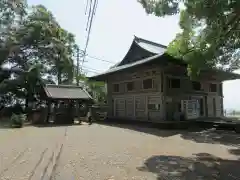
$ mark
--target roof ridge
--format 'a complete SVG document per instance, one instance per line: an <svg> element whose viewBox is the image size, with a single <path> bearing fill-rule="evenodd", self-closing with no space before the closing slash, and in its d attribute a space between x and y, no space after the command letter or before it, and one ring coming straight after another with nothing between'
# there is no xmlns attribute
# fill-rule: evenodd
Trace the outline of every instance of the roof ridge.
<svg viewBox="0 0 240 180"><path fill-rule="evenodd" d="M142 41L146 43L158 46L163 48L167 48L167 46L162 44L157 43L149 40L138 37L134 35L134 41Z"/></svg>
<svg viewBox="0 0 240 180"><path fill-rule="evenodd" d="M66 85L62 84L58 85L54 84L46 84L46 87L53 87L66 88L82 88L82 87L74 85Z"/></svg>
<svg viewBox="0 0 240 180"><path fill-rule="evenodd" d="M105 72L98 74L97 76L104 74L106 74L107 72L107 74L122 70L123 66L125 70L125 68L133 67L133 66L142 64L146 62L149 62L162 56L164 54L158 54L156 55L155 55L145 58L139 60L128 64L126 64L119 66L113 68L108 70ZM91 78L96 77L94 76L90 77L88 78Z"/></svg>
<svg viewBox="0 0 240 180"><path fill-rule="evenodd" d="M62 85L64 86L54 85L51 85L44 87L44 90L48 98L57 99L77 99L92 99L92 97L86 90L81 88L77 88L76 86L70 86Z"/></svg>

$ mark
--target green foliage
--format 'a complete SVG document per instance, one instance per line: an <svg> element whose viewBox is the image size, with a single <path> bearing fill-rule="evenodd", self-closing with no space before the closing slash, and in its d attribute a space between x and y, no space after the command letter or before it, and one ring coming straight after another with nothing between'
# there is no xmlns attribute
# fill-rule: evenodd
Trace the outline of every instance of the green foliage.
<svg viewBox="0 0 240 180"><path fill-rule="evenodd" d="M107 95L105 87L105 83L101 82L89 81L90 92L99 104L100 103L104 103L106 101Z"/></svg>
<svg viewBox="0 0 240 180"><path fill-rule="evenodd" d="M23 126L24 122L26 119L26 115L22 114L13 114L11 117L10 122L11 120L11 126L13 127L17 127L21 128Z"/></svg>
<svg viewBox="0 0 240 180"><path fill-rule="evenodd" d="M25 18L15 35L17 42L19 42L20 46L19 52L14 54L13 62L21 65L27 71L29 67L26 66L26 62L30 65L35 65L39 63L43 66L42 67L40 73L44 74L48 74L52 76L56 76L60 85L62 81L66 77L70 81L72 80L73 72L73 56L75 44L74 36L63 29L60 26L56 21L52 14L44 7L40 5L33 7L29 14Z"/></svg>
<svg viewBox="0 0 240 180"><path fill-rule="evenodd" d="M161 16L170 15L176 14L179 10L179 8L178 6L179 0L164 0L160 1L150 0L138 0L143 6L145 9L147 13L153 13L157 16Z"/></svg>
<svg viewBox="0 0 240 180"><path fill-rule="evenodd" d="M0 60L0 65L6 61L8 57L8 56L14 48L14 37L12 37L13 34L16 28L16 25L20 23L26 12L25 13L26 4L25 0L17 0L19 1L13 0L5 1L1 0L0 3L0 30L1 28L0 35L0 55L1 53Z"/></svg>
<svg viewBox="0 0 240 180"><path fill-rule="evenodd" d="M0 1L0 13L1 17L0 24L1 29L0 34L0 67L9 62L13 67L7 72L0 68L0 91L1 97L0 102L3 106L5 103L12 104L17 99L21 98L26 100L26 108L29 101L33 101L37 98L36 95L42 83L54 83L53 79L57 79L58 83L66 82L71 83L73 80L74 71L73 58L76 48L75 38L73 34L69 33L60 26L50 11L41 5L30 7L29 8L24 0ZM14 68L18 68L20 71L14 71Z"/></svg>
<svg viewBox="0 0 240 180"><path fill-rule="evenodd" d="M181 34L177 34L176 38L169 44L168 52L175 57L183 59L189 63L189 75L197 75L201 69L208 68L218 68L230 71L232 71L239 68L240 64L240 11L240 0L232 0L228 1L224 0L216 0L212 1L200 0L159 0L155 1L151 0L139 0L145 9L147 13L151 13L160 16L173 15L180 12L180 19L179 24L182 30ZM181 6L185 8L180 8Z"/></svg>
<svg viewBox="0 0 240 180"><path fill-rule="evenodd" d="M78 79L84 87L89 93L90 94L91 94L96 102L100 102L103 103L106 99L106 93L105 84L104 82L94 81L90 81L86 76L81 74L82 75L76 76L76 79Z"/></svg>

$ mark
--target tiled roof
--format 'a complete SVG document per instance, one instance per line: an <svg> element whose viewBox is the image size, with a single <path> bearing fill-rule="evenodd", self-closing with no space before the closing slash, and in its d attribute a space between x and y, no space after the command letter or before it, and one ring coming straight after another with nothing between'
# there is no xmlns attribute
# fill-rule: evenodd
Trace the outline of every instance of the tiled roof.
<svg viewBox="0 0 240 180"><path fill-rule="evenodd" d="M139 38L141 37L134 36L134 38L131 46L128 52L124 58L123 59L123 60L118 62L111 67L110 68L110 69L127 64L131 63L132 62L138 61L146 58L151 57L155 55L162 54L166 51L167 46L157 43L145 39Z"/></svg>
<svg viewBox="0 0 240 180"><path fill-rule="evenodd" d="M135 36L134 41L142 48L154 54L163 54L166 50L167 46L160 44L147 40L140 38Z"/></svg>
<svg viewBox="0 0 240 180"><path fill-rule="evenodd" d="M131 63L125 65L119 66L114 67L102 73L96 75L96 77L99 76L104 75L105 75L119 71L127 69L133 67L150 62L162 56L162 54L158 54L160 55L155 55L151 57L147 58ZM93 77L89 77L90 79L95 77L95 76L91 76Z"/></svg>
<svg viewBox="0 0 240 180"><path fill-rule="evenodd" d="M87 100L88 99L92 99L91 95L89 95L89 93L80 87L76 86L66 85L57 85L47 84L44 88L45 92L47 96L48 97L54 99L83 99Z"/></svg>
<svg viewBox="0 0 240 180"><path fill-rule="evenodd" d="M132 62L128 63L130 61L125 61L126 57L120 62L117 63L108 70L104 72L88 78L93 79L98 79L115 72L121 71L129 68L148 63L153 61L161 57L161 56L165 56L168 57L168 61L184 65L187 65L187 63L180 59L177 59L168 55L166 51L167 47L167 46L143 39L135 36L133 42L133 43L128 53L130 52L132 47L140 47L140 50L138 48L138 51L141 51L147 52L147 58L145 53L145 58L137 59ZM214 71L218 73L218 75L222 74L220 75L226 76L225 79L240 79L240 74L233 73L215 69L207 69L210 71ZM129 57L127 53L127 58L136 58L131 56ZM138 54L139 56L140 52L138 52ZM137 53L137 52L133 52L136 53Z"/></svg>
<svg viewBox="0 0 240 180"><path fill-rule="evenodd" d="M143 52L147 52L149 53L147 57L139 59L136 60L136 61L126 64L122 63L123 59L122 61L117 63L108 70L100 74L95 75L97 76L90 77L90 79L98 76L105 75L115 72L119 71L132 67L146 63L151 61L163 55L166 51L167 46L160 44L147 40L134 36L134 38L132 46L133 46L135 42L135 46L136 45L144 50L146 50Z"/></svg>

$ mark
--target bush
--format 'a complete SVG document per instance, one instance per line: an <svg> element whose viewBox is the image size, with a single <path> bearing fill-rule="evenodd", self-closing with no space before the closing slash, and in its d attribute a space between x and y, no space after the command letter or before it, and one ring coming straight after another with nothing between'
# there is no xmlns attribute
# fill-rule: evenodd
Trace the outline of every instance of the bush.
<svg viewBox="0 0 240 180"><path fill-rule="evenodd" d="M27 117L23 114L20 114L16 115L18 114L13 114L11 117L11 126L13 127L17 127L21 128L23 125L26 118Z"/></svg>

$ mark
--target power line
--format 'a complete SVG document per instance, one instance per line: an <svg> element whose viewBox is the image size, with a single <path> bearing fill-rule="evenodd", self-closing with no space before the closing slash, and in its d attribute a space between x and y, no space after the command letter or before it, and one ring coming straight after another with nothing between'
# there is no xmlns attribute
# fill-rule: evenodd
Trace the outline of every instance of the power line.
<svg viewBox="0 0 240 180"><path fill-rule="evenodd" d="M90 0L89 10L87 22L86 31L88 30L88 25L91 17L92 7L92 0ZM88 8L87 6L86 9Z"/></svg>
<svg viewBox="0 0 240 180"><path fill-rule="evenodd" d="M89 67L85 66L83 66L81 67L87 68L94 71L100 73L98 72L102 72L100 70Z"/></svg>
<svg viewBox="0 0 240 180"><path fill-rule="evenodd" d="M96 9L98 5L98 0L96 0L96 7L93 13L95 16L96 12Z"/></svg>
<svg viewBox="0 0 240 180"><path fill-rule="evenodd" d="M85 60L86 51L88 46L89 41L92 27L93 19L93 18L95 15L98 3L98 0L94 0L94 3L93 1L92 3L93 0L90 0L89 11L87 23L87 38L85 46L83 53L82 66ZM91 4L93 3L93 5Z"/></svg>
<svg viewBox="0 0 240 180"><path fill-rule="evenodd" d="M88 19L87 26L88 31L86 43L84 51L84 56L86 53L86 52L88 45L90 37L92 26L93 18L95 14L97 6L96 7L97 3L97 0L94 0L93 7L92 6L92 0L90 2L90 7ZM90 20L90 24L89 24L89 20ZM88 23L89 25L89 26L88 28Z"/></svg>
<svg viewBox="0 0 240 180"><path fill-rule="evenodd" d="M84 70L88 72L91 72L97 74L100 72L98 72L84 68L81 69Z"/></svg>
<svg viewBox="0 0 240 180"><path fill-rule="evenodd" d="M89 0L87 0L86 8L85 11L85 15L86 15L89 3Z"/></svg>
<svg viewBox="0 0 240 180"><path fill-rule="evenodd" d="M101 61L106 62L112 64L116 64L116 62L111 61L101 58L99 58L99 57L88 54L85 54L85 56L87 56L89 58ZM83 53L84 55L83 50L79 49L79 56L82 57L83 57ZM78 57L78 54L75 56L73 57Z"/></svg>
<svg viewBox="0 0 240 180"><path fill-rule="evenodd" d="M87 68L90 73L89 69L92 69L91 72L98 73L99 73L99 70L93 69L95 68L90 68L85 66L85 67L83 65L85 61L86 56L90 58L113 64L115 64L116 63L106 60L93 56L86 54L87 49L89 42L91 32L92 28L93 19L96 14L96 10L98 5L98 0L87 0L86 8L85 11L85 15L86 15L88 11L88 13L86 29L87 33L87 37L85 46L84 50L81 50L82 54L82 60L81 70L82 72L83 68ZM78 67L80 66L78 65L77 65Z"/></svg>
<svg viewBox="0 0 240 180"><path fill-rule="evenodd" d="M107 62L112 64L116 64L116 62L109 61L101 58L99 58L95 56L93 56L86 54L87 57L101 61Z"/></svg>
<svg viewBox="0 0 240 180"><path fill-rule="evenodd" d="M98 74L104 71L100 70L86 66L82 66L82 69L88 71L88 72L92 72L96 74Z"/></svg>

